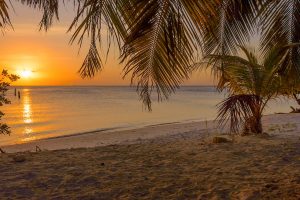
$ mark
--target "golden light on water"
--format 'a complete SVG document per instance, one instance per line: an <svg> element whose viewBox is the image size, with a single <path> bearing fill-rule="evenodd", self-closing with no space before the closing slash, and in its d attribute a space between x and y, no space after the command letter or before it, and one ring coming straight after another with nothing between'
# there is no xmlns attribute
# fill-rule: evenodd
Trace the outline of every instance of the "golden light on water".
<svg viewBox="0 0 300 200"><path fill-rule="evenodd" d="M27 137L22 139L21 142L28 142L33 141L38 139L34 136L32 137Z"/></svg>
<svg viewBox="0 0 300 200"><path fill-rule="evenodd" d="M23 99L23 120L25 124L29 124L32 123L32 117L31 102L30 98L26 90L25 90L23 94L24 94Z"/></svg>
<svg viewBox="0 0 300 200"><path fill-rule="evenodd" d="M31 127L29 126L31 125L33 121L32 116L31 99L30 100L29 90L25 89L24 89L22 93L23 97L23 121L26 125L23 131L25 138L22 139L23 142L27 141L34 140L35 137L32 137L31 134L33 131Z"/></svg>
<svg viewBox="0 0 300 200"><path fill-rule="evenodd" d="M32 123L31 114L31 105L29 104L24 104L23 109L23 119L24 123L28 124L31 123Z"/></svg>

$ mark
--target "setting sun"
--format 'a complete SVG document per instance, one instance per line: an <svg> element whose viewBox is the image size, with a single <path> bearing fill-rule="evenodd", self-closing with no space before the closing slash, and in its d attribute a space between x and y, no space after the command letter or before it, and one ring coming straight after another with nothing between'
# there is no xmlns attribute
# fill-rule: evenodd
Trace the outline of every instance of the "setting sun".
<svg viewBox="0 0 300 200"><path fill-rule="evenodd" d="M32 75L32 71L30 70L22 70L20 73L21 78L30 78Z"/></svg>

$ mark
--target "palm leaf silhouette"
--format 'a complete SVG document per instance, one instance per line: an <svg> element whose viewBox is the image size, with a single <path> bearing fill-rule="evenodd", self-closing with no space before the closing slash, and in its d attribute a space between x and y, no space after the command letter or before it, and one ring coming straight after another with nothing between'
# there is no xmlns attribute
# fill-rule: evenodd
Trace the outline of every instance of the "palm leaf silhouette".
<svg viewBox="0 0 300 200"><path fill-rule="evenodd" d="M8 11L8 4L4 1L6 0L0 0L0 29L3 30L7 25L11 25L11 23Z"/></svg>
<svg viewBox="0 0 300 200"><path fill-rule="evenodd" d="M281 1L267 1L263 7L261 13L262 28L263 36L261 42L261 46L265 53L271 50L273 46L284 45L289 45L300 41L300 0L283 0ZM284 73L290 77L291 87L292 87L298 84L299 77L300 73L300 48L299 46L289 49L289 53L286 59L286 65L282 71Z"/></svg>
<svg viewBox="0 0 300 200"><path fill-rule="evenodd" d="M92 77L103 68L100 52L103 24L106 24L108 43L116 40L121 52L121 61L125 64L124 71L124 76L131 76L132 84L137 86L137 90L144 103L151 109L151 97L153 92L157 93L159 100L169 97L190 75L192 71L191 65L198 61L199 57L211 54L220 55L235 55L239 45L244 45L255 31L256 25L260 25L263 37L261 43L265 54L272 50L272 46L282 46L291 44L299 41L300 17L300 0L212 0L83 0L65 0L73 3L77 8L77 13L69 30L73 32L71 43L78 42L81 47L84 38L89 38L90 47L86 57L79 71L82 77ZM40 29L48 30L55 20L59 19L59 2L66 2L55 0L17 0L24 4L43 11L43 15L40 24ZM298 85L300 51L298 47L289 49L289 54L285 58L285 64L279 73L290 77L290 85ZM5 0L0 0L0 28L10 23L7 4ZM225 74L223 76L222 71L218 71L221 81L218 83L226 82ZM220 68L224 67L223 62L219 61Z"/></svg>

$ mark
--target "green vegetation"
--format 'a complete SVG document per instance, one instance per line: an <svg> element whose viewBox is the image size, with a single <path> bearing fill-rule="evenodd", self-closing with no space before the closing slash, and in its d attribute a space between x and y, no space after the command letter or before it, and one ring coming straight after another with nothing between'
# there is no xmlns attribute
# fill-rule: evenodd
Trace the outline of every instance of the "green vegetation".
<svg viewBox="0 0 300 200"><path fill-rule="evenodd" d="M11 83L12 82L16 81L19 77L15 75L11 74L9 74L7 70L3 70L0 77L0 106L3 106L4 104L8 104L11 102L7 99L6 95L6 91L7 92ZM0 134L10 134L10 130L8 125L0 122ZM2 117L3 117L4 113L0 111L0 121Z"/></svg>

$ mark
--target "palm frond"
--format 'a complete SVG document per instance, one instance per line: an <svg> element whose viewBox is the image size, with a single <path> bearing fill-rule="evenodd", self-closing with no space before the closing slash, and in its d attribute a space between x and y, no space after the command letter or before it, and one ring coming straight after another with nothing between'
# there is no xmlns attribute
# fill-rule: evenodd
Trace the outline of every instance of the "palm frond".
<svg viewBox="0 0 300 200"><path fill-rule="evenodd" d="M212 72L213 70L219 80L218 88L220 89L229 88L230 93L241 94L253 94L261 96L267 96L270 94L272 96L278 93L283 81L281 71L285 66L287 57L289 52L289 48L294 48L298 46L298 44L291 45L280 47L274 47L268 54L264 56L262 61L258 60L256 53L251 50L241 46L242 51L246 55L246 59L238 56L218 55L210 55L205 58L208 64L207 66L212 68ZM222 76L219 74L222 74L223 80L218 78ZM221 61L224 66L220 67Z"/></svg>
<svg viewBox="0 0 300 200"><path fill-rule="evenodd" d="M11 25L11 23L8 11L8 5L5 0L0 0L0 31L1 29L3 30L7 25Z"/></svg>
<svg viewBox="0 0 300 200"><path fill-rule="evenodd" d="M130 0L116 1L118 0L97 0L99 1L91 0L78 0L77 14L69 28L69 32L73 32L70 42L73 43L77 40L80 48L85 38L90 38L90 49L82 66L79 72L83 78L88 77L90 78L94 76L97 71L101 71L103 67L101 58L98 52L99 52L98 48L102 48L103 29L107 31L107 42L108 43L107 54L108 54L112 40L116 39L117 42L120 48L123 40L127 35L127 31L126 20L128 20L128 16L123 13L123 9L129 10L130 8L129 4ZM97 62L87 62L90 58L97 58L91 60L97 60ZM92 63L92 65L87 65Z"/></svg>
<svg viewBox="0 0 300 200"><path fill-rule="evenodd" d="M100 71L101 71L102 62L97 48L95 42L92 42L92 43L90 46L89 52L88 52L84 61L79 71L80 75L81 73L82 78L91 77L95 76L96 73Z"/></svg>
<svg viewBox="0 0 300 200"><path fill-rule="evenodd" d="M227 98L219 104L218 105L218 114L216 120L218 120L220 126L223 127L229 122L230 124L230 131L234 133L238 133L239 132L241 127L246 121L248 119L255 115L255 112L260 109L261 100L259 96L253 95L242 94L240 95L232 95Z"/></svg>
<svg viewBox="0 0 300 200"><path fill-rule="evenodd" d="M41 10L43 13L42 18L39 24L40 28L40 30L44 29L46 31L52 26L54 19L59 20L59 11L58 13L59 7L59 2L63 3L66 1L64 0L61 1L57 0L16 0L24 4L35 9Z"/></svg>
<svg viewBox="0 0 300 200"><path fill-rule="evenodd" d="M248 92L249 90L253 91L255 80L257 75L255 72L261 67L257 64L238 56L222 55L209 55L205 58L208 62L208 66L210 66L216 77L219 81L218 86L218 90L222 90L228 87L231 92L240 94L245 92L246 88ZM252 55L252 54L248 52L248 55Z"/></svg>
<svg viewBox="0 0 300 200"><path fill-rule="evenodd" d="M188 78L191 71L191 65L195 59L194 53L196 52L196 48L200 42L200 33L196 25L193 20L198 19L194 13L192 19L187 13L196 12L191 10L193 7L198 12L199 5L198 1L185 1L183 4L182 1L156 0L149 1L147 0L135 0L135 15L128 24L128 36L125 40L125 44L122 53L122 60L126 63L124 71L125 75L132 74L132 84L137 85L137 89L144 103L151 109L150 101L152 92L156 90L159 100L166 98L178 88L183 81Z"/></svg>
<svg viewBox="0 0 300 200"><path fill-rule="evenodd" d="M270 1L265 1L265 5L264 5L260 15L262 20L262 30L263 36L261 40L261 45L264 52L266 54L271 50L273 46L280 46L289 45L300 41L300 33L299 35L300 27L300 0L290 0L274 1L268 0ZM290 78L295 80L299 78L300 72L300 46L288 49L289 54L288 52L285 68L284 67L285 73L289 74Z"/></svg>
<svg viewBox="0 0 300 200"><path fill-rule="evenodd" d="M249 39L251 35L253 35L256 22L256 17L258 9L260 6L260 1L254 0L250 0L246 1L242 0L221 0L219 1L210 1L215 3L212 14L207 24L208 28L204 36L204 51L205 55L211 54L230 55L235 54L238 48L238 45L244 45Z"/></svg>

